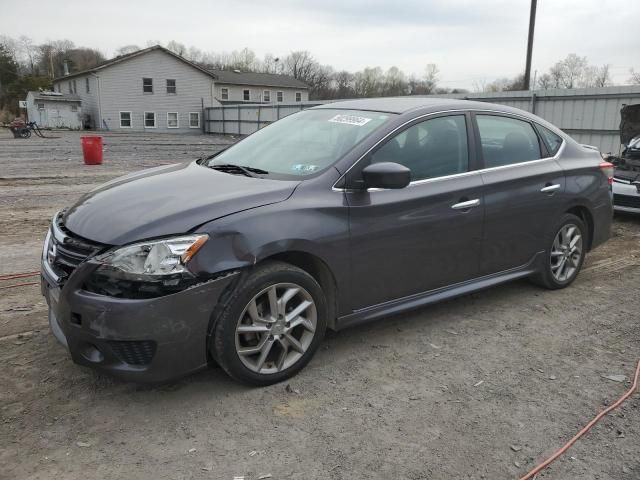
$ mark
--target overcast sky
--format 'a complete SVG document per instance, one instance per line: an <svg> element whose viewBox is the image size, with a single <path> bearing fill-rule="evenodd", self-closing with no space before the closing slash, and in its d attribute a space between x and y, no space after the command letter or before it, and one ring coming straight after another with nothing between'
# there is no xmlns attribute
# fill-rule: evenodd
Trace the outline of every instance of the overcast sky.
<svg viewBox="0 0 640 480"><path fill-rule="evenodd" d="M29 5L11 0L0 0L0 32L15 37L26 34L37 42L66 38L81 46L99 48L106 56L112 56L116 48L130 43L145 47L150 39L165 43L172 39L208 51L230 51L250 47L260 58L267 52L281 57L294 50L309 50L320 63L332 65L335 69L360 70L366 66L399 67L406 73L422 74L425 64L436 63L440 69L440 84L444 86L473 88L475 81L491 81L498 77L513 77L524 70L530 0L298 0L248 0L172 1L70 0L38 2ZM638 25L640 2L636 0L539 0L532 70L544 71L571 52L586 56L592 64L611 64L614 82L625 83L632 67L640 71L640 36Z"/></svg>

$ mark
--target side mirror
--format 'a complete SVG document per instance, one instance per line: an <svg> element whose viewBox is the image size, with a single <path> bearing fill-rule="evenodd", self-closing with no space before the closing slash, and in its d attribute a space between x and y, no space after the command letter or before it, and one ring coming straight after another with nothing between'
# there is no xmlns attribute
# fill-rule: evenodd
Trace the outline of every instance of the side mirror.
<svg viewBox="0 0 640 480"><path fill-rule="evenodd" d="M381 162L379 163L374 163L364 168L362 172L365 188L401 189L405 187L410 183L411 177L411 169L397 163L387 162Z"/></svg>

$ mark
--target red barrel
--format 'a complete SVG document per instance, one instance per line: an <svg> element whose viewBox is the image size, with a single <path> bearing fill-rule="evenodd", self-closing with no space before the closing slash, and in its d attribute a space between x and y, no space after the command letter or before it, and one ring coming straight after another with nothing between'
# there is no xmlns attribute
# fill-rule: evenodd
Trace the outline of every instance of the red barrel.
<svg viewBox="0 0 640 480"><path fill-rule="evenodd" d="M102 137L98 136L81 136L81 142L83 153L84 163L87 165L98 165L102 164L103 156L103 148Z"/></svg>

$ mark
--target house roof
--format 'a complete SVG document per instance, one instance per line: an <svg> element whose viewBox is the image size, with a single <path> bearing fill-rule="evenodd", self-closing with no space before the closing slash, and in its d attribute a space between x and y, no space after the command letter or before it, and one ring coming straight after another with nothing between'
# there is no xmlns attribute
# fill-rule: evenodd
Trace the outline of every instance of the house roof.
<svg viewBox="0 0 640 480"><path fill-rule="evenodd" d="M276 87L285 87L303 89L307 89L310 87L303 82L291 76L265 73L243 72L232 70L211 70L217 82L222 84L245 85L254 85Z"/></svg>
<svg viewBox="0 0 640 480"><path fill-rule="evenodd" d="M27 93L33 96L34 100L43 101L70 102L81 102L81 98L77 95L64 93L45 91L30 91Z"/></svg>
<svg viewBox="0 0 640 480"><path fill-rule="evenodd" d="M219 83L228 84L265 86L280 87L289 87L303 89L310 88L305 83L290 76L264 73L238 72L231 70L208 70L159 45L156 45L151 47L127 54L115 57L86 70L71 73L71 74L55 78L52 82L55 82L95 72L130 59L143 55L152 51L158 50L168 54L209 76Z"/></svg>

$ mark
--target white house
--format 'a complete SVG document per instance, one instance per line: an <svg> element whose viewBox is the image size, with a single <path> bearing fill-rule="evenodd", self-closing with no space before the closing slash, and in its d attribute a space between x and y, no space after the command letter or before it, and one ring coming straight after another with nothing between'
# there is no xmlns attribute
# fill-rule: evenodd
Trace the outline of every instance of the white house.
<svg viewBox="0 0 640 480"><path fill-rule="evenodd" d="M202 112L204 108L230 103L292 103L308 101L308 86L302 82L289 76L218 70L209 71L160 46L154 46L149 48L114 58L88 70L73 73L54 79L54 89L58 92L79 97L82 101L83 121L88 128L118 131L175 132L202 132Z"/></svg>
<svg viewBox="0 0 640 480"><path fill-rule="evenodd" d="M26 100L28 121L35 121L42 128L57 128L82 129L82 115L81 100L78 96L71 94L64 94L56 92L44 91L29 91Z"/></svg>

